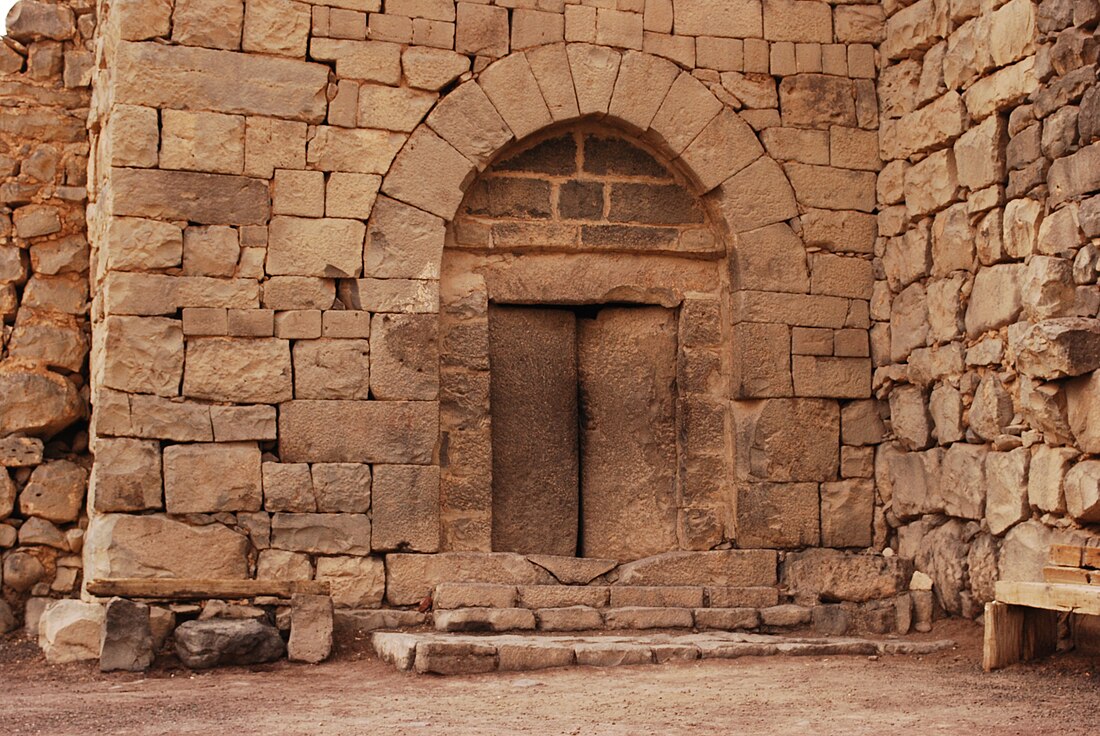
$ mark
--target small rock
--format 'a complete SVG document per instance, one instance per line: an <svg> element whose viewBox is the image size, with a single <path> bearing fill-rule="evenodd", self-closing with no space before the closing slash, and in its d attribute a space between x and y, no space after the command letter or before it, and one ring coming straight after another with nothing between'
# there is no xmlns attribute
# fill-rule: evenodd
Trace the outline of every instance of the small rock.
<svg viewBox="0 0 1100 736"><path fill-rule="evenodd" d="M177 654L184 665L192 669L205 669L221 665L246 665L272 662L282 657L287 649L277 630L271 625L252 619L238 620L214 619L205 621L188 621L176 628L174 636Z"/></svg>
<svg viewBox="0 0 1100 736"><path fill-rule="evenodd" d="M20 512L25 516L36 516L58 524L76 521L79 515L87 487L88 473L86 469L68 460L56 460L36 467L19 498Z"/></svg>
<svg viewBox="0 0 1100 736"><path fill-rule="evenodd" d="M933 582L931 577L925 573L920 571L915 571L912 576L910 581L909 588L912 591L931 591Z"/></svg>
<svg viewBox="0 0 1100 736"><path fill-rule="evenodd" d="M130 671L143 671L150 666L154 658L153 639L150 622L150 609L148 605L120 598L113 598L107 603L103 627L100 650L100 670L106 672L119 670Z"/></svg>
<svg viewBox="0 0 1100 736"><path fill-rule="evenodd" d="M297 594L292 597L291 612L291 630L288 646L288 657L291 661L311 663L323 662L330 654L333 642L333 605L331 597L324 595L313 595Z"/></svg>

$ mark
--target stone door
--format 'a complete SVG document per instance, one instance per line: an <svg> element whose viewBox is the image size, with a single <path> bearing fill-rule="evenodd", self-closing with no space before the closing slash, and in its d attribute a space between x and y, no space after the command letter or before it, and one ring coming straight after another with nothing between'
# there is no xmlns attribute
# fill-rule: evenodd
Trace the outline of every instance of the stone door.
<svg viewBox="0 0 1100 736"><path fill-rule="evenodd" d="M633 559L676 548L676 311L657 307L607 307L576 312L552 307L492 306L489 315L493 475L492 542L496 551Z"/></svg>

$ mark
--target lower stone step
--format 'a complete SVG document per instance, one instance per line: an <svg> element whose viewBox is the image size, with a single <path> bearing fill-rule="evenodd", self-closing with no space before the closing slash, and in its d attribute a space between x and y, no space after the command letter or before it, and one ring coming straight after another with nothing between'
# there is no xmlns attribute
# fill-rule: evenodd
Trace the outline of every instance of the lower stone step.
<svg viewBox="0 0 1100 736"><path fill-rule="evenodd" d="M593 585L511 585L467 582L463 583L440 583L433 590L433 606L436 610L477 607L506 608L516 607L533 609L584 606L595 608L615 607L744 608L763 608L778 605L779 593L775 587Z"/></svg>
<svg viewBox="0 0 1100 736"><path fill-rule="evenodd" d="M799 638L757 634L718 632L680 635L658 634L623 636L458 635L454 634L376 632L372 638L372 645L380 658L401 670L444 675L471 674L498 671L520 671L579 665L604 667L621 665L754 656L922 655L955 647L951 640L928 641L880 640L844 637L828 638Z"/></svg>

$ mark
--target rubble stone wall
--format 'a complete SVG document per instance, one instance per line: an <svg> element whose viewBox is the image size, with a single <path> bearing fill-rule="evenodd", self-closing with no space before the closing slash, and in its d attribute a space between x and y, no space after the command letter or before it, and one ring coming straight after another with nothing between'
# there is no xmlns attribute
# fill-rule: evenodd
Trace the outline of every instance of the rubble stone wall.
<svg viewBox="0 0 1100 736"><path fill-rule="evenodd" d="M992 596L994 579L1039 580L1050 542L1100 543L1100 461L1096 461L1100 374L1100 291L1096 287L1100 216L1100 88L1096 83L1100 6L1092 0L922 1L915 3L884 2L887 19L880 80L882 170L878 180L879 224L871 331L877 396L889 402L892 441L879 447L875 475L898 552L933 577L939 602L951 613L975 616Z"/></svg>
<svg viewBox="0 0 1100 736"><path fill-rule="evenodd" d="M6 633L26 610L40 610L48 598L73 595L79 589L83 529L86 525L84 503L91 460L88 450L86 361L90 339L88 316L88 244L85 233L86 176L89 153L85 123L89 105L95 12L90 3L78 0L53 4L23 3L8 16L7 37L0 41L0 545L2 596L0 600L0 633Z"/></svg>

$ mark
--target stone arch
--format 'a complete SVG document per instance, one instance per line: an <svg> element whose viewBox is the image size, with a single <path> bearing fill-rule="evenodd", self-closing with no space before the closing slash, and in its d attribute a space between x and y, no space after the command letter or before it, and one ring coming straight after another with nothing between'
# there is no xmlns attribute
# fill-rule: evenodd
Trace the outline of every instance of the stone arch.
<svg viewBox="0 0 1100 736"><path fill-rule="evenodd" d="M474 176L508 145L554 124L595 117L620 127L655 146L689 178L733 234L792 219L799 214L794 191L781 166L768 156L753 130L699 80L670 61L638 51L625 51L584 43L548 45L514 53L491 64L475 78L462 83L439 100L423 122L412 133L382 181L379 193L451 222Z"/></svg>

